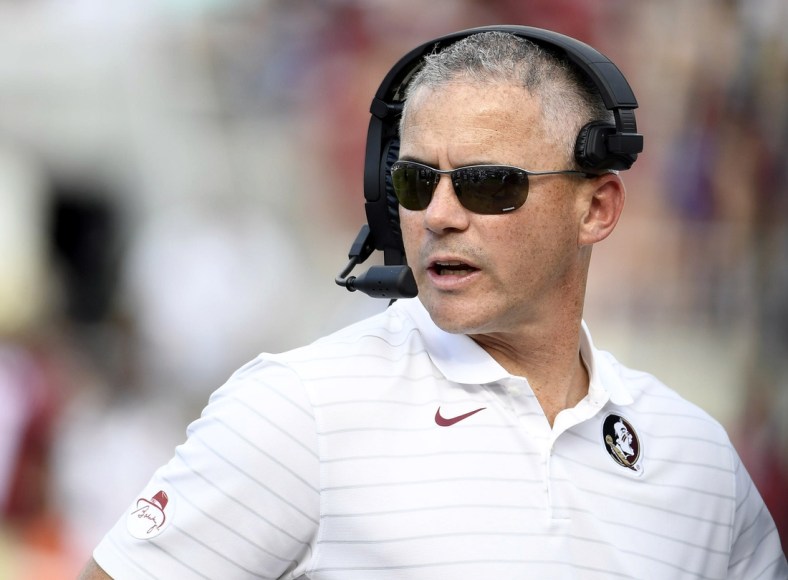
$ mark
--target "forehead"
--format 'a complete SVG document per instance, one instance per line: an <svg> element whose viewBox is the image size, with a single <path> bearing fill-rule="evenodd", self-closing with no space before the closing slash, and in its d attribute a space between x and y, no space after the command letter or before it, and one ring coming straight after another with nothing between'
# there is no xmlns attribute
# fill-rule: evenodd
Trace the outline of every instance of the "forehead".
<svg viewBox="0 0 788 580"><path fill-rule="evenodd" d="M536 161L545 151L546 143L543 117L540 99L530 94L525 88L508 83L479 84L459 81L433 88L421 87L411 95L402 125L400 156L435 162L442 160L451 161L453 165L484 162L519 164Z"/></svg>

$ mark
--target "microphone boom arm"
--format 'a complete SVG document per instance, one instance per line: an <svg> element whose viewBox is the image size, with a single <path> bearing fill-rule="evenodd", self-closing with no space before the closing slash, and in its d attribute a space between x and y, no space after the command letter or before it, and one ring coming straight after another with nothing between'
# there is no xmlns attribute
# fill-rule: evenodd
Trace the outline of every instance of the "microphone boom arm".
<svg viewBox="0 0 788 580"><path fill-rule="evenodd" d="M349 276L350 272L360 263L364 262L374 250L370 229L368 225L364 224L352 245L348 254L349 260L346 266L335 278L335 283L352 292L358 290L372 297L392 299L416 297L418 291L412 271L407 265L372 266L368 271L358 276Z"/></svg>

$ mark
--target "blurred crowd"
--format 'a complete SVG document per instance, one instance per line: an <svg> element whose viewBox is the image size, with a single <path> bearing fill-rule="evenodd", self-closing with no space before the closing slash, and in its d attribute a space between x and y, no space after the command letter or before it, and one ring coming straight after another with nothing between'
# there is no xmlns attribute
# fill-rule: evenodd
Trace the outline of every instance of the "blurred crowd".
<svg viewBox="0 0 788 580"><path fill-rule="evenodd" d="M725 424L788 543L788 163L788 4L779 0L293 0L29 0L0 2L0 579L73 579L102 534L114 523L157 466L166 462L211 393L232 371L261 351L283 351L386 307L384 303L339 289L332 282L364 217L361 185L369 101L386 72L408 49L434 36L477 25L509 23L551 28L589 42L619 64L639 98L638 122L646 141L645 153L626 177L628 204L617 232L595 251L586 315L599 347L611 350L625 363L652 372Z"/></svg>

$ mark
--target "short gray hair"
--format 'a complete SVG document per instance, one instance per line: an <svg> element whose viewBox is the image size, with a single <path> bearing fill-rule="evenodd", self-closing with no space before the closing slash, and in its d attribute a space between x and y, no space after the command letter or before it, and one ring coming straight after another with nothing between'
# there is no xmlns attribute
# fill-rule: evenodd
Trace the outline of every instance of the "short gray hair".
<svg viewBox="0 0 788 580"><path fill-rule="evenodd" d="M529 40L509 33L491 31L471 35L438 52L426 55L423 66L414 76L407 88L402 120L407 115L409 97L422 88L435 89L453 82L464 81L481 84L510 83L523 87L533 96L540 99L547 137L565 150L568 162L575 167L574 144L580 128L590 121L605 121L613 123L613 115L605 106L597 88L563 58L545 50Z"/></svg>

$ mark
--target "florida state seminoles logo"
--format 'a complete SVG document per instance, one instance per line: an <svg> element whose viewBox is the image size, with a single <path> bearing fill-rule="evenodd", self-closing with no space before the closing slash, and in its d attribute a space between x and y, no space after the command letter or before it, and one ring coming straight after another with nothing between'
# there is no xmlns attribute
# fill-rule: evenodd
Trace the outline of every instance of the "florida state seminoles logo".
<svg viewBox="0 0 788 580"><path fill-rule="evenodd" d="M638 473L642 473L642 467L638 464L641 457L641 444L637 434L630 422L618 414L610 414L605 419L603 426L603 437L606 449L611 457L620 465Z"/></svg>

